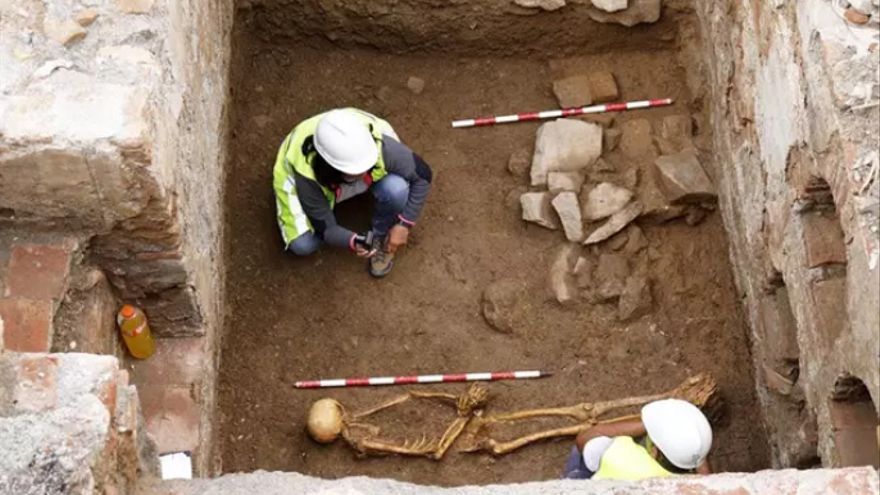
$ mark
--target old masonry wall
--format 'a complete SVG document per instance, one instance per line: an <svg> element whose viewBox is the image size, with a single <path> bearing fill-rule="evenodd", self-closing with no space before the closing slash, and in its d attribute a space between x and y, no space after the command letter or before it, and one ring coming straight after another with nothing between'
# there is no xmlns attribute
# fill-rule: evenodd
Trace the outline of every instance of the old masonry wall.
<svg viewBox="0 0 880 495"><path fill-rule="evenodd" d="M7 285L0 307L8 351L46 352L53 347L54 319L70 283L66 278L71 265L91 264L105 273L117 300L139 305L148 312L161 349L185 348L189 366L163 362L132 372L147 411L175 404L163 420L146 419L161 448L194 449L201 472L208 471L210 444L219 329L222 325L221 206L226 135L229 54L233 7L231 0L27 0L0 3L0 231L64 235L63 247L53 251L66 255L58 293L45 305ZM23 239L12 237L10 268L0 268L0 278L14 279L21 268L16 259L41 260L16 253L44 253L48 249L14 245ZM198 433L180 438L177 420ZM37 318L22 309L42 308L48 313ZM113 325L99 338L112 339Z"/></svg>
<svg viewBox="0 0 880 495"><path fill-rule="evenodd" d="M877 2L852 2L865 12L848 11L830 0L767 1L696 2L707 43L704 59L712 108L716 156L715 167L725 224L730 236L731 258L751 329L758 390L777 466L845 465L865 461L877 463L877 409L880 402L880 298L878 225L880 86Z"/></svg>

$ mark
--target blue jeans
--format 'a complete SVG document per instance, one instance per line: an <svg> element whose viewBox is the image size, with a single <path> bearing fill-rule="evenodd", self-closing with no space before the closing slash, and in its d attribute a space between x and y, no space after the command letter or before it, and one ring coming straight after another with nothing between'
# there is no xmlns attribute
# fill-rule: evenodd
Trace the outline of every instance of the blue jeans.
<svg viewBox="0 0 880 495"><path fill-rule="evenodd" d="M374 211L371 223L371 229L375 236L384 237L392 226L397 222L397 217L403 210L408 200L409 194L409 183L401 176L394 174L388 174L369 188L374 198ZM292 253L301 256L309 255L317 251L323 242L319 235L311 230L300 235L289 244L287 250Z"/></svg>
<svg viewBox="0 0 880 495"><path fill-rule="evenodd" d="M590 479L594 473L588 469L584 462L582 453L578 449L577 447L572 447L572 449L566 463L562 477L564 479Z"/></svg>

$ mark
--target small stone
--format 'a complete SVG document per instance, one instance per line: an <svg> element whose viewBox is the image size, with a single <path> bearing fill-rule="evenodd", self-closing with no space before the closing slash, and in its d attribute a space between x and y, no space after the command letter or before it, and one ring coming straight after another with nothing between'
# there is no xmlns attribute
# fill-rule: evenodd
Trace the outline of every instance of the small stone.
<svg viewBox="0 0 880 495"><path fill-rule="evenodd" d="M671 205L656 184L656 174L646 174L642 185L639 189L638 197L644 206L641 217L645 220L654 223L663 223L683 216L687 213L685 205Z"/></svg>
<svg viewBox="0 0 880 495"><path fill-rule="evenodd" d="M89 26L95 21L99 14L95 10L91 9L87 9L77 13L74 19L80 26L85 27Z"/></svg>
<svg viewBox="0 0 880 495"><path fill-rule="evenodd" d="M695 148L692 141L693 129L693 124L690 115L671 115L664 118L660 126L660 134L655 138L662 154L673 154L688 148Z"/></svg>
<svg viewBox="0 0 880 495"><path fill-rule="evenodd" d="M716 197L715 188L706 174L693 150L687 150L673 155L665 155L658 158L654 162L658 175L658 186L668 201L672 203L698 203L706 201L714 201Z"/></svg>
<svg viewBox="0 0 880 495"><path fill-rule="evenodd" d="M508 172L515 176L523 176L528 172L531 165L531 157L529 152L523 148L519 150L515 151L510 155L507 166Z"/></svg>
<svg viewBox="0 0 880 495"><path fill-rule="evenodd" d="M591 0L593 6L604 11L609 12L614 12L626 9L627 8L628 0Z"/></svg>
<svg viewBox="0 0 880 495"><path fill-rule="evenodd" d="M566 243L558 251L551 266L549 278L551 289L557 301L563 305L567 305L577 301L577 292L571 272L579 252L578 244Z"/></svg>
<svg viewBox="0 0 880 495"><path fill-rule="evenodd" d="M40 79L45 78L52 74L54 71L62 68L69 69L73 67L73 63L67 60L59 59L54 59L46 62L42 65L32 74L35 79Z"/></svg>
<svg viewBox="0 0 880 495"><path fill-rule="evenodd" d="M495 330L502 333L511 333L514 329L515 314L520 302L523 288L519 282L509 279L504 279L491 283L484 291L482 297L482 314L486 322Z"/></svg>
<svg viewBox="0 0 880 495"><path fill-rule="evenodd" d="M565 6L566 2L565 0L514 0L514 4L527 8L540 8L546 11L553 11L561 8Z"/></svg>
<svg viewBox="0 0 880 495"><path fill-rule="evenodd" d="M584 237L580 208L577 195L573 192L569 191L565 191L560 193L552 200L552 204L558 215L561 222L567 239L573 242L580 242Z"/></svg>
<svg viewBox="0 0 880 495"><path fill-rule="evenodd" d="M691 226L695 226L702 222L707 216L708 212L698 206L689 206L687 209L687 213L685 217L685 222Z"/></svg>
<svg viewBox="0 0 880 495"><path fill-rule="evenodd" d="M550 192L570 191L579 192L585 179L583 174L579 172L550 172L548 175L548 188Z"/></svg>
<svg viewBox="0 0 880 495"><path fill-rule="evenodd" d="M621 127L622 133L620 144L621 151L629 158L636 158L654 155L655 151L653 146L651 125L649 121L645 119L635 119L623 123Z"/></svg>
<svg viewBox="0 0 880 495"><path fill-rule="evenodd" d="M553 91L558 101L561 108L569 108L586 106L591 104L593 100L590 90L590 80L587 76L579 75L558 80L553 83Z"/></svg>
<svg viewBox="0 0 880 495"><path fill-rule="evenodd" d="M869 16L853 8L847 8L844 14L845 18L851 23L859 25L863 25L868 23L870 19Z"/></svg>
<svg viewBox="0 0 880 495"><path fill-rule="evenodd" d="M44 21L44 31L46 35L65 46L69 46L77 41L81 40L86 36L87 32L80 24L72 20L59 21L49 20Z"/></svg>
<svg viewBox="0 0 880 495"><path fill-rule="evenodd" d="M583 217L590 221L596 221L613 215L621 210L629 203L633 196L632 191L619 187L607 182L602 182L592 189L589 192L583 206Z"/></svg>
<svg viewBox="0 0 880 495"><path fill-rule="evenodd" d="M543 186L547 184L547 174L552 171L578 171L590 166L602 153L602 128L594 124L572 119L558 119L540 126L537 131L535 149L530 172L532 186Z"/></svg>
<svg viewBox="0 0 880 495"><path fill-rule="evenodd" d="M549 229L556 230L559 226L551 204L552 194L548 192L529 192L520 196L520 202L522 209L522 218L526 221L535 223Z"/></svg>
<svg viewBox="0 0 880 495"><path fill-rule="evenodd" d="M880 7L880 2L877 0L849 0L849 7L861 13L869 16Z"/></svg>
<svg viewBox="0 0 880 495"><path fill-rule="evenodd" d="M584 241L584 245L589 245L604 241L624 228L631 222L638 217L642 210L643 206L639 201L633 201L626 207L613 215L601 226L597 229Z"/></svg>
<svg viewBox="0 0 880 495"><path fill-rule="evenodd" d="M623 250L630 256L637 254L648 246L648 242L641 228L635 224L631 224L626 228L627 236L627 242Z"/></svg>
<svg viewBox="0 0 880 495"><path fill-rule="evenodd" d="M117 7L124 13L131 14L139 14L148 13L152 8L155 0L116 0Z"/></svg>
<svg viewBox="0 0 880 495"><path fill-rule="evenodd" d="M638 318L647 314L651 311L653 300L650 289L650 284L646 277L638 275L633 275L626 280L625 286L620 296L618 306L618 318L622 321L626 321Z"/></svg>
<svg viewBox="0 0 880 495"><path fill-rule="evenodd" d="M424 79L414 76L410 76L407 81L407 86L409 90L415 94L421 94L425 87L425 83Z"/></svg>
<svg viewBox="0 0 880 495"><path fill-rule="evenodd" d="M598 71L590 74L590 87L594 102L598 103L611 102L618 100L620 95L615 79L612 73L608 71Z"/></svg>
<svg viewBox="0 0 880 495"><path fill-rule="evenodd" d="M588 10L587 14L595 21L603 23L615 23L630 27L640 23L652 23L659 20L661 12L661 0L630 0L626 9L612 13L606 12L596 8Z"/></svg>
<svg viewBox="0 0 880 495"><path fill-rule="evenodd" d="M593 283L598 302L604 302L611 301L619 297L625 288L626 281L629 276L630 270L626 258L622 255L615 253L608 253L600 255L595 271Z"/></svg>
<svg viewBox="0 0 880 495"><path fill-rule="evenodd" d="M621 138L622 132L619 128L613 128L611 129L606 129L603 134L603 145L604 151L608 152L612 151L617 148Z"/></svg>

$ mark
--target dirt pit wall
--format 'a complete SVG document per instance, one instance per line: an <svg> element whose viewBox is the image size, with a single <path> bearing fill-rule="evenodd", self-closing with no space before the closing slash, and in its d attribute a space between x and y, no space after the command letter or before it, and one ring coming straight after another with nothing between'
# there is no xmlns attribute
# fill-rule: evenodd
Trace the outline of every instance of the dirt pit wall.
<svg viewBox="0 0 880 495"><path fill-rule="evenodd" d="M443 52L456 54L505 56L530 54L540 56L596 53L673 45L678 25L692 10L687 0L633 0L625 10L607 12L596 7L588 0L503 0L459 1L417 0L343 1L239 0L237 4L239 25L265 42L278 46L310 45L319 40L328 40L340 47L369 46L387 53L424 52Z"/></svg>

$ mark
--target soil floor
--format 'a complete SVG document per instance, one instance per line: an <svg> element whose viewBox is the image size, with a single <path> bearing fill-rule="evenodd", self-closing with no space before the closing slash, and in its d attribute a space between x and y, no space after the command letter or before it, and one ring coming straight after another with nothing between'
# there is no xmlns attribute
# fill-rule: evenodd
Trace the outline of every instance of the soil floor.
<svg viewBox="0 0 880 495"><path fill-rule="evenodd" d="M365 409L406 391L405 387L303 391L292 389L295 380L353 376L548 368L556 374L547 380L490 383L489 412L567 405L666 391L696 372L710 372L717 380L726 405L725 417L717 423L711 461L717 470L752 471L769 467L768 449L759 421L747 337L728 260L726 235L717 211L693 228L680 220L643 227L650 246L630 262L648 270L654 297L653 312L635 321L618 323L615 305L559 306L548 289L548 269L564 235L521 221L518 195L529 181L506 170L509 155L519 149L533 150L537 122L467 130L450 129L451 119L556 107L550 85L560 74L607 68L615 73L624 99L671 97L680 103L672 107L616 116L616 126L630 118L647 118L655 124L667 114L700 112L690 107L685 74L672 52L632 52L561 60L394 56L363 50L272 49L239 37L233 88L234 119L230 143L226 229L228 315L223 343L220 388L222 470L226 471L285 470L332 478L359 474L440 485L481 484L558 478L573 441L566 439L536 444L502 457L451 452L441 461L399 457L359 458L341 441L326 446L311 442L305 431L305 415L313 400L332 396L351 410ZM433 192L407 247L389 278L374 281L367 274L364 261L348 253L329 249L303 259L284 253L275 220L270 174L279 143L299 120L341 106L357 106L388 119L404 141L431 165L435 174ZM387 439L441 433L455 412L434 404L411 403L375 416ZM512 334L497 333L481 318L481 295L486 285L507 277L528 286ZM337 208L341 221L360 231L368 225L370 200L356 199ZM651 159L626 161L616 150L605 159L646 171ZM425 91L417 96L405 87L409 75L425 79ZM462 392L465 385L433 386L432 391ZM583 251L590 258L611 248Z"/></svg>

